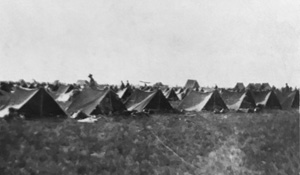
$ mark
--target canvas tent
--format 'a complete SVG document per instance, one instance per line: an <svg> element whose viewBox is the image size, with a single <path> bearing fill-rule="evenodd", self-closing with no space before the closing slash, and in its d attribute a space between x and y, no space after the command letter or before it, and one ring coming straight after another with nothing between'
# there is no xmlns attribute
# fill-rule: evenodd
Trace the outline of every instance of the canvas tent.
<svg viewBox="0 0 300 175"><path fill-rule="evenodd" d="M153 87L159 88L164 87L166 86L162 84L164 83L160 82L156 82L158 83L153 84Z"/></svg>
<svg viewBox="0 0 300 175"><path fill-rule="evenodd" d="M261 90L261 86L263 86L259 83L249 83L246 88L247 89L253 91L260 91Z"/></svg>
<svg viewBox="0 0 300 175"><path fill-rule="evenodd" d="M218 92L219 91L207 92L206 93L200 92L192 91L188 93L188 94L179 105L178 108L187 111L200 111L204 110L208 111L212 111L216 109L228 109L225 103Z"/></svg>
<svg viewBox="0 0 300 175"><path fill-rule="evenodd" d="M239 82L235 85L234 90L239 92L241 91L244 91L245 89L245 87L243 83Z"/></svg>
<svg viewBox="0 0 300 175"><path fill-rule="evenodd" d="M275 92L273 93L275 93L277 97L281 104L283 102L286 97L286 92L282 92L281 90L277 89L273 91Z"/></svg>
<svg viewBox="0 0 300 175"><path fill-rule="evenodd" d="M122 89L117 92L117 94L119 97L121 99L125 101L132 93L132 89L129 87L125 87L127 88Z"/></svg>
<svg viewBox="0 0 300 175"><path fill-rule="evenodd" d="M54 116L67 117L67 114L65 112L57 103L52 97L44 88L34 89L27 89L19 87L16 87L16 90L10 94L9 102L7 104L4 108L2 108L3 112L8 110L8 108L12 107L17 109L19 113L20 113L24 114L26 118L45 117L52 117Z"/></svg>
<svg viewBox="0 0 300 175"><path fill-rule="evenodd" d="M280 102L282 106L283 109L290 109L292 108L299 109L299 90L295 90L295 91L284 93L283 94Z"/></svg>
<svg viewBox="0 0 300 175"><path fill-rule="evenodd" d="M97 90L89 88L84 88L80 94L78 94L67 109L67 112L70 114L80 111L88 115L106 114L125 111L127 109L126 108L119 98L113 91L109 89L105 90Z"/></svg>
<svg viewBox="0 0 300 175"><path fill-rule="evenodd" d="M55 99L59 98L59 96L60 96L71 91L73 88L71 85L68 85L60 84L57 90L55 91L49 90L49 94Z"/></svg>
<svg viewBox="0 0 300 175"><path fill-rule="evenodd" d="M256 103L257 106L262 106L267 109L282 109L281 105L276 95L273 91L259 91L261 92L256 91L252 91L252 94Z"/></svg>
<svg viewBox="0 0 300 175"><path fill-rule="evenodd" d="M57 102L62 108L62 109L66 110L70 105L72 102L80 92L80 90L74 89L70 91L70 92L62 94L57 98L55 99Z"/></svg>
<svg viewBox="0 0 300 175"><path fill-rule="evenodd" d="M175 101L179 100L179 99L173 88L169 88L171 89L165 89L167 90L163 91L163 93L167 99L167 100L171 101Z"/></svg>
<svg viewBox="0 0 300 175"><path fill-rule="evenodd" d="M179 100L183 100L187 95L190 91L193 91L190 89L182 89L184 90L177 94L177 95L179 99Z"/></svg>
<svg viewBox="0 0 300 175"><path fill-rule="evenodd" d="M11 97L10 93L2 90L0 90L0 110L4 109L5 108L9 105L9 102Z"/></svg>
<svg viewBox="0 0 300 175"><path fill-rule="evenodd" d="M254 84L255 90L260 91L262 87L262 84L260 83L256 83Z"/></svg>
<svg viewBox="0 0 300 175"><path fill-rule="evenodd" d="M129 111L133 111L135 110L139 112L143 111L144 109L147 110L162 111L166 111L173 110L172 106L170 104L163 94L160 90L156 90L151 92L147 92L137 89L136 89L125 103L126 106Z"/></svg>
<svg viewBox="0 0 300 175"><path fill-rule="evenodd" d="M200 86L199 85L197 81L196 80L192 80L191 79L187 80L187 81L184 87L184 88L191 89L197 89L195 88L199 89Z"/></svg>
<svg viewBox="0 0 300 175"><path fill-rule="evenodd" d="M182 88L176 88L175 92L176 92L177 95L184 91L184 89Z"/></svg>
<svg viewBox="0 0 300 175"><path fill-rule="evenodd" d="M255 101L250 91L242 92L235 92L224 90L223 90L220 95L230 110L231 109L235 110L244 109L254 109L256 105L255 102Z"/></svg>
<svg viewBox="0 0 300 175"><path fill-rule="evenodd" d="M272 87L268 84L270 83L262 83L261 88L262 91L267 91L272 90Z"/></svg>
<svg viewBox="0 0 300 175"><path fill-rule="evenodd" d="M249 83L246 88L246 89L251 90L255 90L255 86L254 83Z"/></svg>

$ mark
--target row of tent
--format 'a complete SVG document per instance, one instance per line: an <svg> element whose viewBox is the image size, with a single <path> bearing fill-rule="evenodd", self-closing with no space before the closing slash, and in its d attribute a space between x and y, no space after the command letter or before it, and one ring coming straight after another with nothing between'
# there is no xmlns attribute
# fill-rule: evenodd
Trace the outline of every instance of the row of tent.
<svg viewBox="0 0 300 175"><path fill-rule="evenodd" d="M228 109L232 110L249 109L253 109L259 106L268 109L283 109L283 107L280 102L276 95L273 91L253 92L249 91L243 92L236 92L224 90L220 93L216 90L212 92L205 92L205 93L194 91L189 92L187 96L183 99L179 105L178 109L183 109L187 111L200 111L204 110L211 111L215 109ZM289 100L289 104L284 106L284 110L285 109L294 108L299 108L299 91L295 91L292 95L291 93L289 99L285 98L284 102L286 105Z"/></svg>
<svg viewBox="0 0 300 175"><path fill-rule="evenodd" d="M247 109L259 106L271 109L282 109L299 108L299 92L298 90L287 93L283 93L279 91L251 91L239 92L226 90L205 92L194 91L186 89L179 89L176 91L172 88L161 90L145 91L138 89L133 90L129 88L125 88L115 93L111 90L97 90L86 88L72 101L72 105L69 100L69 105L64 105L70 110L73 104L79 104L75 101L84 101L90 97L93 96L99 99L97 93L104 92L109 92L109 97L113 102L109 105L118 104L117 107L119 110L120 101L124 104L127 110L132 111L132 110L141 111L145 109L162 110L172 110L172 105L168 102L173 101L180 101L179 105L177 108L181 110L193 110L194 106L198 107L196 111L207 110L212 110L217 108L237 110L241 108ZM78 106L73 109L77 110Z"/></svg>
<svg viewBox="0 0 300 175"><path fill-rule="evenodd" d="M116 93L110 89L100 90L99 89L85 88L80 91L72 90L66 85L61 85L58 90L54 92L45 88L33 89L28 89L20 87L16 87L14 91L10 93L4 91L0 91L0 118L12 107L16 109L27 117L56 116L69 116L76 112L80 111L88 115L119 113L126 111L136 111L140 112L145 110L162 111L172 111L174 110L170 102L171 100L178 101L178 95L183 94L184 90L179 90L175 91L174 89L147 91L136 89L133 91L128 88L123 89ZM189 111L209 111L225 109L235 110L244 109L252 109L258 106L271 109L280 109L299 108L299 91L294 91L287 94L284 94L279 91L270 91L254 92L250 91L242 92L236 92L225 90L220 91L215 90L210 92L187 91L183 99L179 101L178 110Z"/></svg>
<svg viewBox="0 0 300 175"><path fill-rule="evenodd" d="M101 90L89 88L85 88L83 89L75 95L72 89L69 93L67 88L62 86L57 91L53 92L44 88L34 89L35 90L20 87L16 87L14 91L10 93L0 90L0 118L7 114L10 108L17 109L19 113L24 115L27 118L46 117L66 117L80 111L81 112L88 115L95 115L102 114L119 113L127 111L136 111L140 112L146 109L150 109L160 111L172 111L173 109L171 105L160 90L151 92L147 92L136 89L134 93L132 93L129 99L125 101L122 101L117 94L110 89Z"/></svg>
<svg viewBox="0 0 300 175"><path fill-rule="evenodd" d="M249 83L246 87L242 82L238 82L234 87L232 90L237 91L245 91L246 89L256 91L268 91L272 90L272 88L269 83ZM200 86L197 80L188 79L184 87L184 88L189 89L200 89ZM205 87L201 87L201 89L205 89Z"/></svg>

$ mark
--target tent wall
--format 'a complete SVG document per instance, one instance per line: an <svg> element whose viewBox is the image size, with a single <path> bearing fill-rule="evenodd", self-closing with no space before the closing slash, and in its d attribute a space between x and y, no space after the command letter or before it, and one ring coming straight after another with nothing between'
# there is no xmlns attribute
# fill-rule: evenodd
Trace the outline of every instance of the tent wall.
<svg viewBox="0 0 300 175"><path fill-rule="evenodd" d="M46 89L40 88L37 93L34 94L18 111L22 113L28 114L28 117L46 117L62 115L60 116L66 116L66 114L58 104L45 90Z"/></svg>
<svg viewBox="0 0 300 175"><path fill-rule="evenodd" d="M144 109L149 110L154 110L158 111L171 110L173 109L169 102L168 101L160 90L156 90L152 92L147 92L140 90L136 89L133 93L125 103L126 106L128 110L132 111L135 110L140 112L144 110Z"/></svg>

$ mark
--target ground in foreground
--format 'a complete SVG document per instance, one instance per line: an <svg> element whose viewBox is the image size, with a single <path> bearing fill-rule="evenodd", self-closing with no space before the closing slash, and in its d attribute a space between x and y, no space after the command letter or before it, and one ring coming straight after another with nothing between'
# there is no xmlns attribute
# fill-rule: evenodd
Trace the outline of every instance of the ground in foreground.
<svg viewBox="0 0 300 175"><path fill-rule="evenodd" d="M119 117L114 119L104 117L94 124L81 123L71 120L66 120L62 122L38 121L25 121L8 123L0 120L0 174L62 174L66 175L83 174L189 174L217 175L270 174L290 175L299 173L299 113L295 111L271 111L263 113L255 114L232 113L222 114L200 113L178 114L155 114L148 118L144 117L136 119Z"/></svg>

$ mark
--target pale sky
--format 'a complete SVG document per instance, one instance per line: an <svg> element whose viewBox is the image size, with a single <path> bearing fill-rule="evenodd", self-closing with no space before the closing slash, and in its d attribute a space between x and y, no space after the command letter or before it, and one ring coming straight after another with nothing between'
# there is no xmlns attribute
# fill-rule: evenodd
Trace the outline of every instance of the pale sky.
<svg viewBox="0 0 300 175"><path fill-rule="evenodd" d="M75 82L79 79L88 79L87 74L92 73L99 84L106 83L116 84L128 80L135 84L140 80L154 82L160 82L171 85L184 85L187 79L196 79L201 86L212 85L216 84L227 87L233 86L237 82L242 82L246 85L250 82L266 82L279 87L284 86L286 82L293 86L300 86L300 0L294 0L130 0L0 0L0 80L15 80L24 79L28 81L35 79L39 81L53 81L57 79L66 82Z"/></svg>

